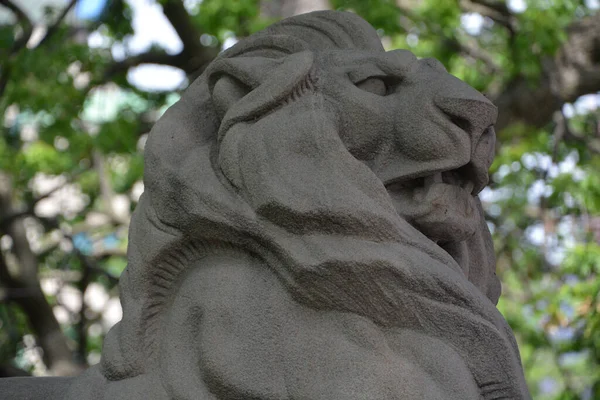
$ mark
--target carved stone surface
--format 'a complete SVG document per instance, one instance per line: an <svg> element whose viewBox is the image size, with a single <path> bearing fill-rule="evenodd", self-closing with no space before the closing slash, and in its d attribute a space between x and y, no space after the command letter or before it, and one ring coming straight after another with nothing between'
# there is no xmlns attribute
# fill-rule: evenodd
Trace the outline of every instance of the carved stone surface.
<svg viewBox="0 0 600 400"><path fill-rule="evenodd" d="M487 171L494 155L496 107L478 92L451 75L435 59L418 59L406 50L385 52L374 29L357 15L339 12L316 12L286 19L242 41L220 55L154 126L146 146L145 189L131 223L127 266L120 283L124 317L106 336L101 363L77 378L17 378L0 381L2 399L258 399L357 400L374 399L437 400L529 399L513 333L495 306L500 293L492 243L477 194L488 183Z"/></svg>

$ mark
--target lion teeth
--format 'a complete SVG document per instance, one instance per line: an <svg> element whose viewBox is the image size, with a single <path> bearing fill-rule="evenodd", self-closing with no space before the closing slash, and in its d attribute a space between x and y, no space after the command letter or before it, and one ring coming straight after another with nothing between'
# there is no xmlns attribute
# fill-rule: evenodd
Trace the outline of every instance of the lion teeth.
<svg viewBox="0 0 600 400"><path fill-rule="evenodd" d="M472 193L475 185L473 181L469 180L467 180L462 186L468 193Z"/></svg>
<svg viewBox="0 0 600 400"><path fill-rule="evenodd" d="M432 175L425 177L424 180L425 186L428 186L435 183L441 183L443 182L442 178L442 174L443 173L439 172Z"/></svg>

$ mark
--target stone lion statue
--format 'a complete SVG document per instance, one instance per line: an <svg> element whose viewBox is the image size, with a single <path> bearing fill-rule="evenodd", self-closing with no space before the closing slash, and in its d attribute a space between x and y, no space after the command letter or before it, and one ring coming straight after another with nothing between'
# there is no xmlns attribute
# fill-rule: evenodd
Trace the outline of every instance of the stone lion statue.
<svg viewBox="0 0 600 400"><path fill-rule="evenodd" d="M487 171L494 155L496 107L482 95L448 73L437 60L417 58L405 49L385 52L374 29L356 14L325 11L291 17L243 40L220 55L153 127L146 148L145 191L131 221L127 266L120 283L124 316L105 339L101 363L79 377L11 379L0 384L13 398L75 399L279 400L452 399L529 399L518 352L511 330L495 306L500 294L491 239L477 195L488 182Z"/></svg>

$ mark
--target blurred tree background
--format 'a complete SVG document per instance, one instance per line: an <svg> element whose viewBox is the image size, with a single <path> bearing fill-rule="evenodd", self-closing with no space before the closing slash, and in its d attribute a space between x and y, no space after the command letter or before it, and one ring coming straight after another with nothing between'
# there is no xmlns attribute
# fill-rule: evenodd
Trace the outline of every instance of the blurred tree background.
<svg viewBox="0 0 600 400"><path fill-rule="evenodd" d="M324 8L353 10L376 27L386 48L408 48L420 57L437 57L456 75L490 97L499 107L497 158L492 168L492 185L481 194L495 241L499 274L505 286L499 307L517 334L529 386L535 399L600 399L600 96L600 19L599 0L45 0L0 0L0 376L73 374L98 361L104 334L121 317L116 284L126 264L128 219L143 189L143 148L150 126L223 48L283 17Z"/></svg>

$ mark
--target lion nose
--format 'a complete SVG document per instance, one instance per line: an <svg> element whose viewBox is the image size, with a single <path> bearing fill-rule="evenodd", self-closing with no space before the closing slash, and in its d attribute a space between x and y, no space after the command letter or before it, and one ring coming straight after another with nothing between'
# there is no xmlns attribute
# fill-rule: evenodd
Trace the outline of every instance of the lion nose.
<svg viewBox="0 0 600 400"><path fill-rule="evenodd" d="M435 104L442 112L448 116L451 122L458 126L470 135L475 144L477 142L485 130L495 123L497 116L497 109L485 96L463 83L459 81L463 85L456 85L453 95L439 95L435 100Z"/></svg>

